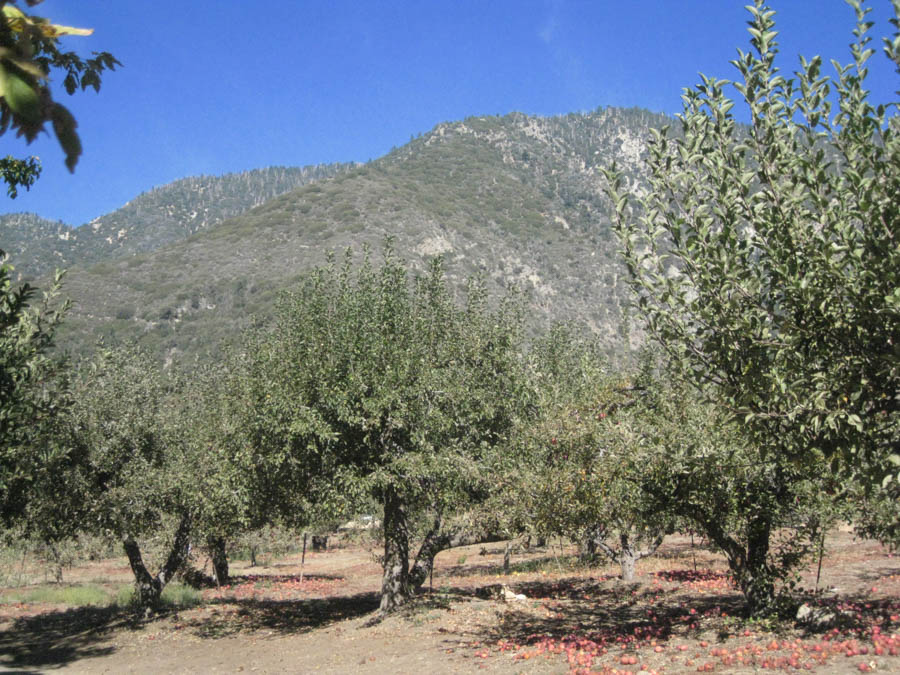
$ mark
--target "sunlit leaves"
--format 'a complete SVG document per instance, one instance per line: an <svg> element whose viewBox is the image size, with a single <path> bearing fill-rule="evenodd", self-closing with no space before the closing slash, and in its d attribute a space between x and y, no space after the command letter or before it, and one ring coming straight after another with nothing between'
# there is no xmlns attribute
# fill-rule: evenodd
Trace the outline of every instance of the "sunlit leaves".
<svg viewBox="0 0 900 675"><path fill-rule="evenodd" d="M92 34L92 30L56 25L43 18L25 14L9 1L0 8L0 134L12 128L30 144L50 121L65 156L66 165L72 172L81 154L81 143L75 130L77 125L70 112L60 104L53 101L48 76L57 70L65 73L63 84L68 94L91 87L99 91L101 73L118 65L118 61L108 53L98 53L88 59L83 59L74 52L60 51L59 38L66 36L84 36Z"/></svg>
<svg viewBox="0 0 900 675"><path fill-rule="evenodd" d="M793 79L783 76L777 67L773 12L760 1L750 8L751 49L733 61L739 77L734 86L750 111L750 126L736 125L723 81L704 77L700 85L685 92L683 113L679 116L683 139L661 131L648 148L652 186L639 218L633 217L614 172L609 175L618 210L618 230L640 309L649 328L687 378L729 412L740 416L755 444L801 462L824 453L842 475L876 488L887 474L886 456L900 441L900 369L897 358L900 318L895 301L900 257L896 195L900 186L900 148L895 105L873 106L864 87L870 50L865 7L855 4L857 22L849 65L835 64L835 75L822 75L820 57L802 61ZM900 64L893 40L885 40L887 57Z"/></svg>
<svg viewBox="0 0 900 675"><path fill-rule="evenodd" d="M8 196L12 199L17 197L19 187L23 187L28 191L40 175L41 171L41 165L39 159L33 156L23 159L18 159L8 155L7 157L0 159L0 178L6 183Z"/></svg>
<svg viewBox="0 0 900 675"><path fill-rule="evenodd" d="M5 520L24 509L29 483L33 478L41 459L33 444L39 431L47 420L55 415L57 403L53 386L48 382L54 364L48 355L56 329L68 305L58 300L62 274L57 273L53 284L39 301L36 290L27 284L14 285L11 278L12 267L0 262L0 519Z"/></svg>
<svg viewBox="0 0 900 675"><path fill-rule="evenodd" d="M66 35L72 35L87 36L93 34L93 29L85 29L53 24L44 18L27 15L13 5L6 4L1 10L10 30L14 32L29 35L36 34L45 38L56 38Z"/></svg>

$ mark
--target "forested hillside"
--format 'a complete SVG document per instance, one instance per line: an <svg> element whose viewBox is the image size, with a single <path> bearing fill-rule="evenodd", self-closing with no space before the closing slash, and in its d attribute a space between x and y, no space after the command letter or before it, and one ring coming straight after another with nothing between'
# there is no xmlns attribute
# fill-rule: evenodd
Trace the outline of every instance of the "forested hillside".
<svg viewBox="0 0 900 675"><path fill-rule="evenodd" d="M324 261L328 252L368 245L378 250L386 236L394 236L398 253L420 270L429 256L444 254L449 277L454 283L480 272L494 293L513 284L528 294L532 325L545 325L552 320L578 320L600 334L611 352L621 352L628 345L621 276L600 169L615 162L641 191L640 159L651 127L666 124L668 118L641 110L607 108L588 113L545 118L517 114L470 118L461 122L444 123L384 157L362 166L307 169L269 169L224 177L185 179L142 195L123 208L76 230L44 226L33 247L21 246L13 253L22 275L44 274L54 266L71 265L65 288L75 304L67 318L62 343L84 353L101 336L116 339L136 336L166 358L210 354L253 314L266 315L278 290L288 285L305 270ZM242 215L227 217L260 203Z"/></svg>
<svg viewBox="0 0 900 675"><path fill-rule="evenodd" d="M50 273L57 267L66 268L154 250L184 238L244 212L298 186L333 176L352 165L331 164L305 167L272 167L217 176L188 177L143 193L120 208L80 227L49 221L33 214L25 213L0 216L3 249L9 254L21 278L36 278Z"/></svg>

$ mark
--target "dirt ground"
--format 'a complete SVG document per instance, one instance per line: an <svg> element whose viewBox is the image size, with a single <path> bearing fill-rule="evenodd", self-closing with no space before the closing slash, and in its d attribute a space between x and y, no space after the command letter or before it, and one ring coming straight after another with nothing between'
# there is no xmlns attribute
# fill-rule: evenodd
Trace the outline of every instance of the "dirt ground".
<svg viewBox="0 0 900 675"><path fill-rule="evenodd" d="M723 559L681 537L669 537L656 557L639 562L637 584L621 584L614 566L588 568L573 564L572 551L552 546L515 554L511 574L502 576L503 544L454 549L438 556L433 585L402 612L378 623L373 622L381 570L366 547L350 546L307 555L302 583L298 555L262 567L233 564L234 583L226 588L205 590L200 606L147 618L119 609L93 607L70 609L49 605L22 605L0 596L0 672L133 673L469 673L705 672L748 673L764 670L810 670L821 673L900 672L900 560L876 543L856 541L846 530L830 536L817 594L809 594L809 604L834 619L815 628L741 619L741 600L726 575ZM125 559L96 562L66 573L67 583L87 582L115 587L131 580ZM815 562L802 574L801 588L813 590L817 572ZM525 598L503 602L493 592L502 584Z"/></svg>

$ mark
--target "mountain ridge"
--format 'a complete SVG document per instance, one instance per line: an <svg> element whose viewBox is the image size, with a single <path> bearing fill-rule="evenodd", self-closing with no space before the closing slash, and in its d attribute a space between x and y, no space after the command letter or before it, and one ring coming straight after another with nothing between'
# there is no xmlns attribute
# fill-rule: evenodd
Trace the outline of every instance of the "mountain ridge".
<svg viewBox="0 0 900 675"><path fill-rule="evenodd" d="M402 147L364 165L343 166L332 175L298 185L243 212L192 232L182 228L183 237L157 243L154 249L101 257L96 263L72 266L66 288L74 302L62 340L77 352L89 351L92 340L136 338L168 359L214 359L221 344L238 333L251 315L267 316L278 291L324 259L326 252L366 246L378 250L387 235L414 271L423 269L429 256L444 254L448 279L460 288L473 273L482 275L494 297L513 284L528 292L532 328L558 320L578 320L600 336L611 354L620 353L640 336L629 323L623 275L609 221L611 210L600 169L615 161L635 193L644 189L642 157L650 128L672 123L670 118L638 109L609 108L554 117L540 117L515 113L501 117L479 116L441 124ZM184 213L196 210L186 203Z"/></svg>
<svg viewBox="0 0 900 675"><path fill-rule="evenodd" d="M213 176L202 175L183 178L141 193L117 209L79 226L73 226L60 221L51 221L29 213L13 213L0 216L0 232L12 263L31 279L53 272L52 261L63 267L88 264L154 250L219 223L298 186L330 177L355 165L336 163L298 167L277 166ZM235 192L235 185L243 186L243 192ZM193 198L185 201L185 191ZM224 196L225 201L212 201Z"/></svg>

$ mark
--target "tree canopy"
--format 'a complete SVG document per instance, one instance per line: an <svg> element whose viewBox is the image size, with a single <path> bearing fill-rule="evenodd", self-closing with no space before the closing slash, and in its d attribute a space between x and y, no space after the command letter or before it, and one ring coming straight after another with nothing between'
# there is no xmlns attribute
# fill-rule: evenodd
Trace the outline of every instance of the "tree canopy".
<svg viewBox="0 0 900 675"><path fill-rule="evenodd" d="M570 327L557 326L545 337L536 340L531 350L540 407L537 417L525 423L512 468L519 503L531 510L531 525L546 534L562 535L581 544L588 555L603 555L621 565L623 581L632 582L635 561L654 553L674 523L670 509L662 508L643 491L639 477L644 469L638 458L638 442L623 433L622 419L642 419L649 410L640 404L645 393L643 384L630 372L611 372L594 340L578 337ZM641 414L626 412L637 405Z"/></svg>
<svg viewBox="0 0 900 675"><path fill-rule="evenodd" d="M14 515L21 512L29 485L39 459L33 450L37 435L57 410L58 403L53 396L55 388L50 380L56 365L49 353L56 329L68 305L58 300L62 274L58 273L53 284L39 303L35 304L36 289L27 284L16 286L11 279L12 267L0 262L0 522L6 523Z"/></svg>
<svg viewBox="0 0 900 675"><path fill-rule="evenodd" d="M895 104L874 104L865 88L868 61L873 54L866 8L852 0L857 20L849 65L834 62L835 76L822 74L822 58L802 59L793 78L779 69L774 13L762 0L757 0L750 10L751 49L732 62L740 77L735 83L702 75L702 83L684 92L679 135L656 131L649 147L650 186L646 197L636 201L621 192L622 183L614 168L609 175L617 216L616 225L639 308L651 333L686 377L741 422L762 450L782 454L799 463L828 459L836 472L896 491L900 443L900 210L900 137ZM900 32L884 40L884 54L900 68ZM750 114L749 126L737 123L729 83Z"/></svg>
<svg viewBox="0 0 900 675"><path fill-rule="evenodd" d="M251 346L253 397L252 446L259 448L259 463L278 478L271 485L295 490L316 485L318 508L338 508L367 496L383 505L385 542L382 608L385 612L404 602L409 594L409 539L413 518L427 509L439 513L465 500L468 488L476 482L487 450L504 439L513 422L520 397L518 372L519 315L509 303L490 312L483 289L476 283L470 284L466 305L458 306L445 282L441 260L435 258L426 274L412 280L387 242L381 267L373 267L368 257L354 270L352 258L318 269L280 302L274 327L258 335Z"/></svg>

